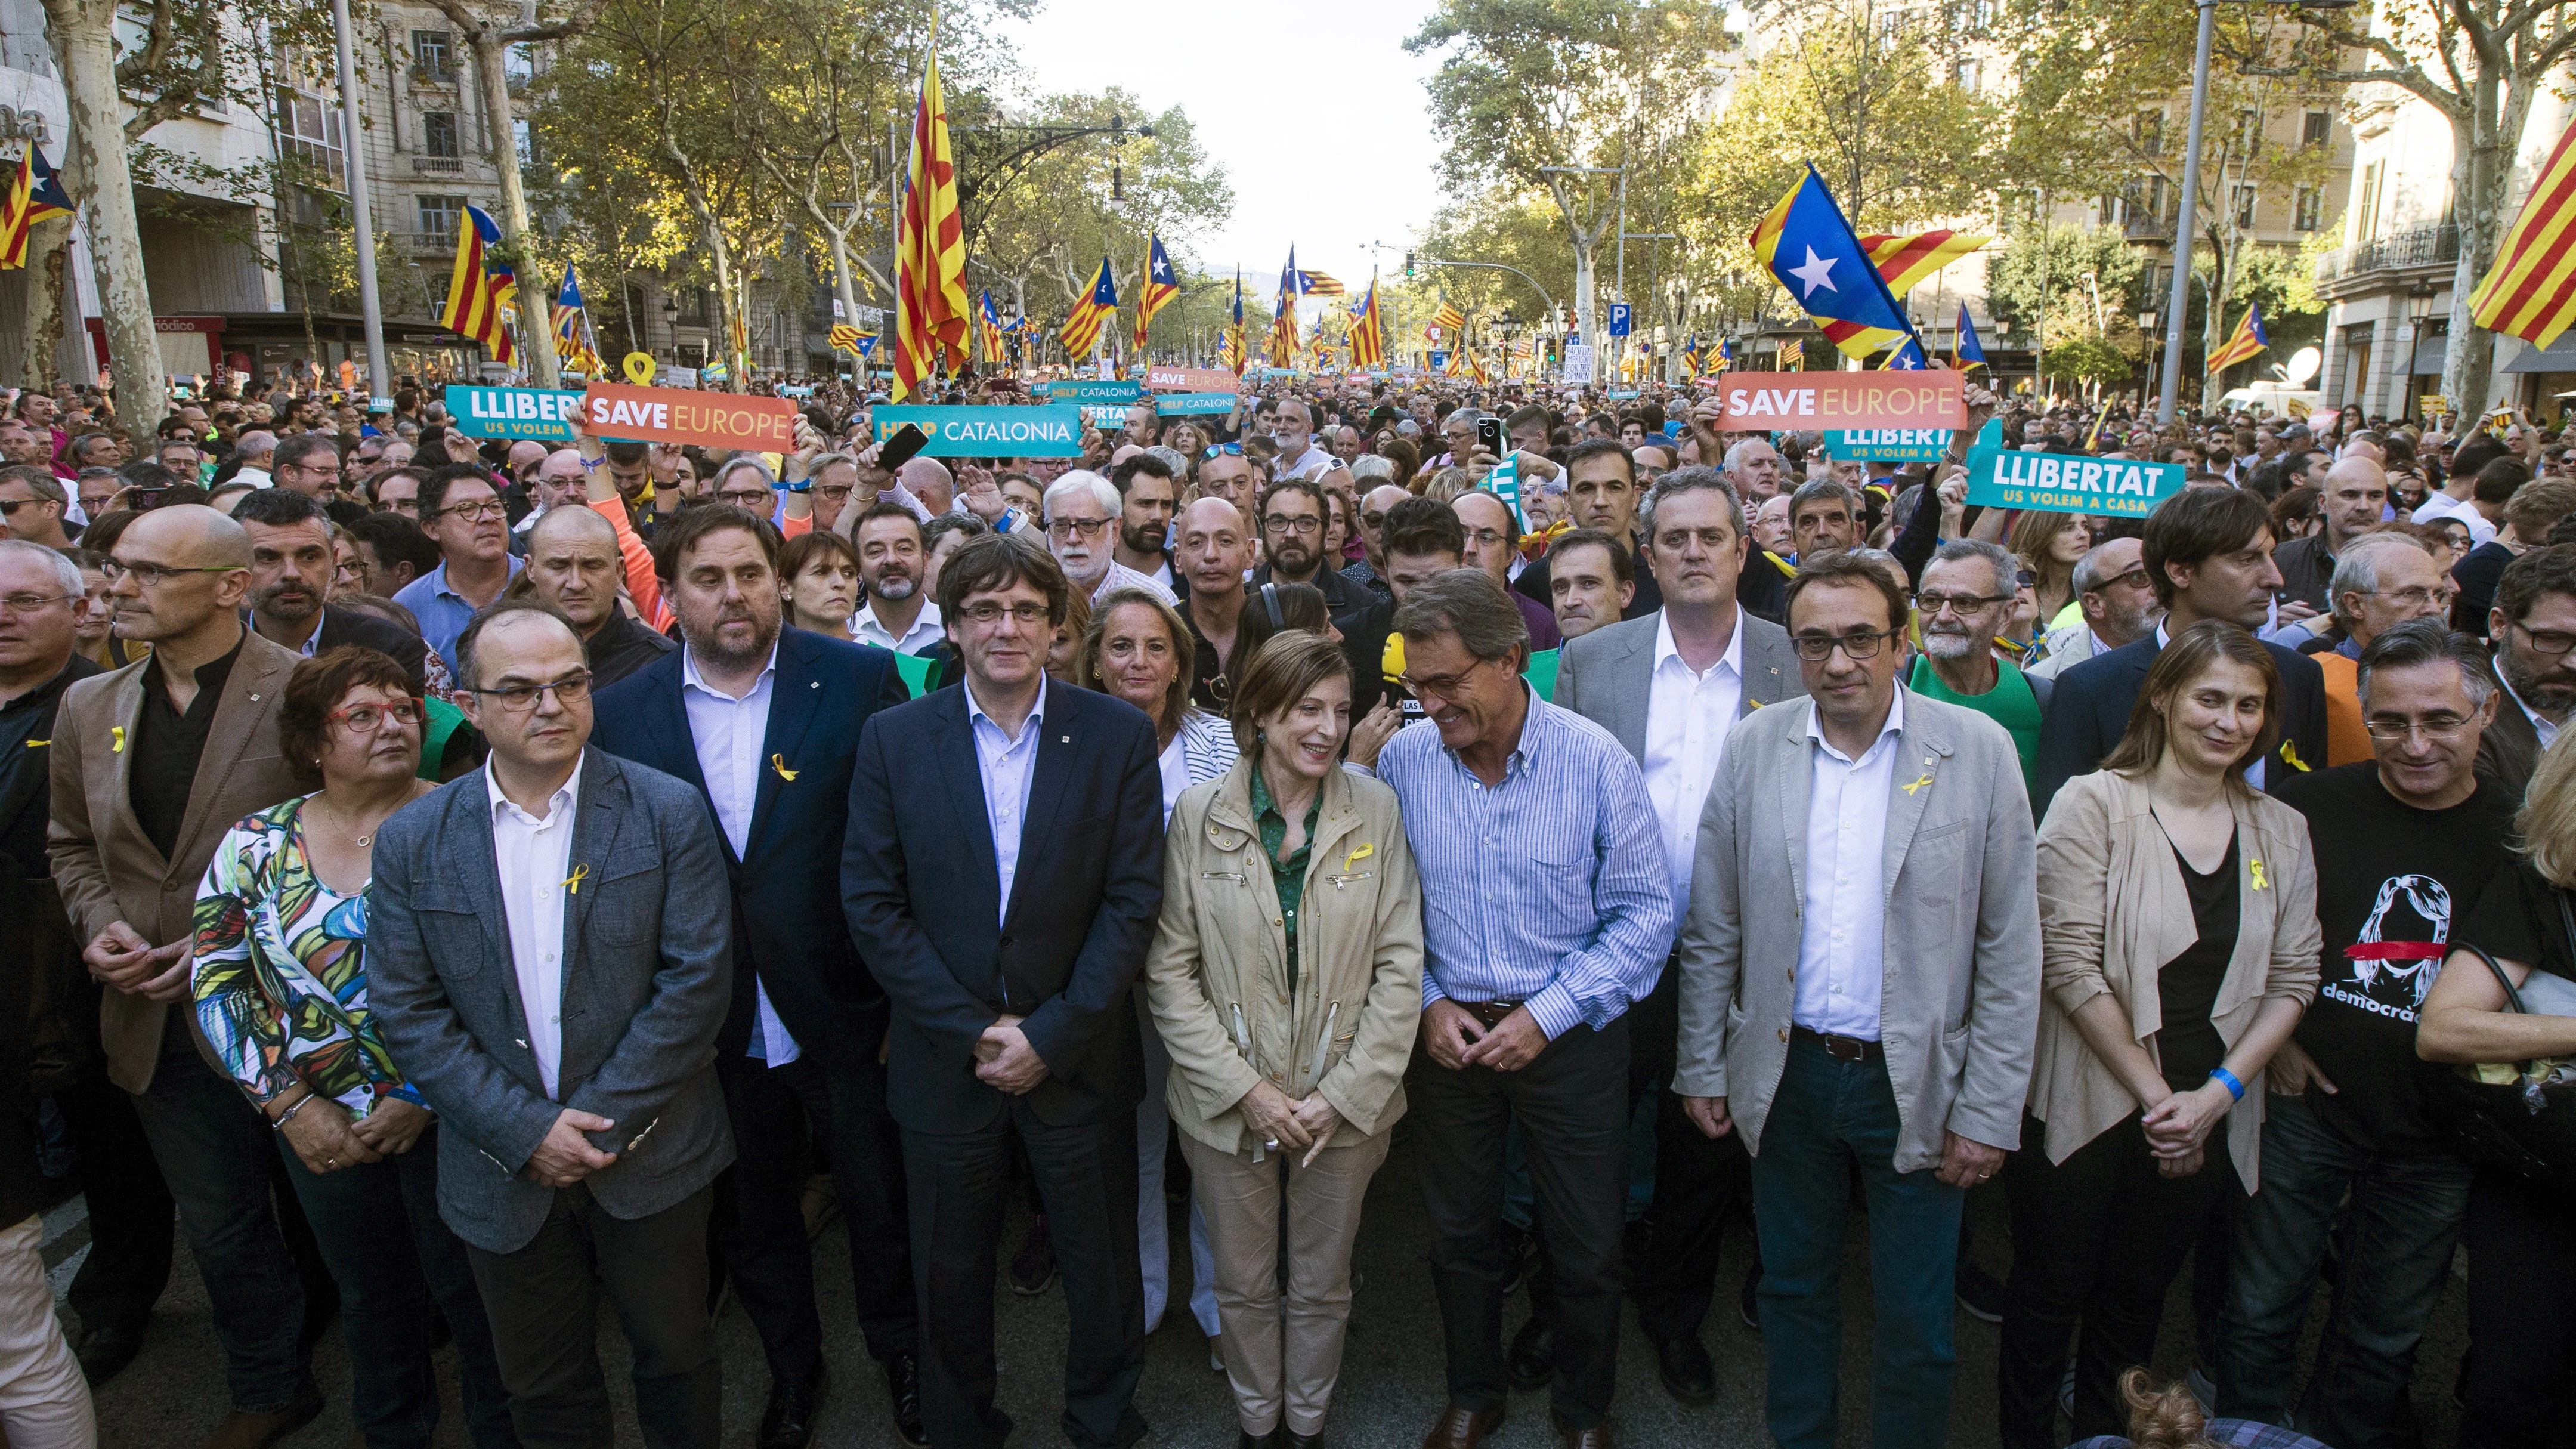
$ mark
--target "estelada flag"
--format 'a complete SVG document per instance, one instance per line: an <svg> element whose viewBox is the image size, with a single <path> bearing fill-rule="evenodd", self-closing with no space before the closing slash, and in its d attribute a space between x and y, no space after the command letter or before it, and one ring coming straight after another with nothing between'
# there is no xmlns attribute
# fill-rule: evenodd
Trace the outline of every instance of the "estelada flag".
<svg viewBox="0 0 2576 1449"><path fill-rule="evenodd" d="M1000 364L1006 360L1005 330L1000 321L996 308L987 289L980 294L979 330L981 358L986 364Z"/></svg>
<svg viewBox="0 0 2576 1449"><path fill-rule="evenodd" d="M1059 333L1069 358L1080 360L1095 350L1107 321L1114 313L1118 300L1108 257L1104 255L1087 291L1076 303Z"/></svg>
<svg viewBox="0 0 2576 1449"><path fill-rule="evenodd" d="M1297 299L1302 293L1304 275L1296 268L1293 246L1283 271L1275 300L1272 327L1266 350L1272 367L1294 367L1298 350L1299 328L1296 312Z"/></svg>
<svg viewBox="0 0 2576 1449"><path fill-rule="evenodd" d="M2206 360L2206 373L2214 375L2237 363L2256 357L2268 348L2268 337L2263 326L2258 305L2249 303L2248 310L2230 339Z"/></svg>
<svg viewBox="0 0 2576 1449"><path fill-rule="evenodd" d="M970 309L965 288L965 252L950 135L934 50L928 59L916 109L907 179L896 247L897 271L893 402L903 403L934 370L954 370L965 363Z"/></svg>
<svg viewBox="0 0 2576 1449"><path fill-rule="evenodd" d="M1231 321L1224 333L1224 364L1239 377L1245 371L1248 361L1245 328L1243 292L1240 268L1238 266L1231 311Z"/></svg>
<svg viewBox="0 0 2576 1449"><path fill-rule="evenodd" d="M2521 210L2498 249L2496 261L2469 299L2476 324L2546 348L2576 320L2576 213L2576 123L2572 123L2552 150Z"/></svg>
<svg viewBox="0 0 2576 1449"><path fill-rule="evenodd" d="M1349 333L1351 364L1356 370L1382 367L1384 359L1384 332L1379 305L1375 293L1377 282L1373 272L1372 280L1358 305L1352 311Z"/></svg>
<svg viewBox="0 0 2576 1449"><path fill-rule="evenodd" d="M1956 365L1961 372L1971 367L1988 365L1978 334L1974 328L1967 304L1963 299L1960 305L1954 354Z"/></svg>
<svg viewBox="0 0 2576 1449"><path fill-rule="evenodd" d="M50 218L71 216L74 210L55 172L46 162L32 140L26 146L10 186L0 206L0 270L24 268L32 225Z"/></svg>
<svg viewBox="0 0 2576 1449"><path fill-rule="evenodd" d="M1921 366L1924 358L1910 322L1812 163L1806 174L1760 221L1749 239L1755 254L1837 349L1846 355L1863 360L1894 345L1900 355L1890 366Z"/></svg>
<svg viewBox="0 0 2576 1449"><path fill-rule="evenodd" d="M507 324L515 299L515 269L490 257L487 249L497 245L502 237L496 222L483 209L464 206L459 221L459 245L451 270L450 288L440 318L441 325L483 345L495 361L507 366L514 361L514 344Z"/></svg>
<svg viewBox="0 0 2576 1449"><path fill-rule="evenodd" d="M1346 289L1342 283L1328 274L1318 271L1304 271L1299 274L1299 289L1301 294L1323 297L1338 297L1346 295Z"/></svg>
<svg viewBox="0 0 2576 1449"><path fill-rule="evenodd" d="M1176 275L1158 233L1149 236L1149 252L1146 272L1140 292L1133 335L1134 348L1141 358L1146 348L1148 329L1152 317L1178 294Z"/></svg>
<svg viewBox="0 0 2576 1449"><path fill-rule="evenodd" d="M852 324L833 324L828 333L829 346L833 351L857 354L859 350L860 329Z"/></svg>

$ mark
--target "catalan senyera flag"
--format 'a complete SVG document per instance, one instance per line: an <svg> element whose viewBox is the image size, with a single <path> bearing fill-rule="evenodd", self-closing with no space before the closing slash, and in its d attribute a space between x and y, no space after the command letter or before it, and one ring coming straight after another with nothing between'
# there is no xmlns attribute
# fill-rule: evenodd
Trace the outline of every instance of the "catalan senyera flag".
<svg viewBox="0 0 2576 1449"><path fill-rule="evenodd" d="M729 357L740 360L747 373L749 366L749 341L746 311L743 305L739 304L734 308L729 330L731 345Z"/></svg>
<svg viewBox="0 0 2576 1449"><path fill-rule="evenodd" d="M1148 260L1137 303L1133 337L1134 350L1141 360L1146 348L1148 329L1152 317L1178 294L1177 279L1168 255L1157 234L1150 234Z"/></svg>
<svg viewBox="0 0 2576 1449"><path fill-rule="evenodd" d="M1426 325L1425 334L1427 338L1437 341L1453 335L1464 326L1466 319L1456 306L1444 299L1434 316Z"/></svg>
<svg viewBox="0 0 2576 1449"><path fill-rule="evenodd" d="M2527 200L2499 246L2496 260L2469 300L2476 324L2496 332L2521 338L2540 348L2551 345L2576 319L2576 124L2570 124L2541 167Z"/></svg>
<svg viewBox="0 0 2576 1449"><path fill-rule="evenodd" d="M1238 268L1231 309L1231 321L1225 332L1223 342L1223 356L1225 365L1239 377L1248 365L1241 272Z"/></svg>
<svg viewBox="0 0 2576 1449"><path fill-rule="evenodd" d="M1340 297L1346 295L1346 288L1342 283L1328 274L1318 271L1304 271L1299 274L1299 289L1301 294L1323 297Z"/></svg>
<svg viewBox="0 0 2576 1449"><path fill-rule="evenodd" d="M1779 345L1777 368L1786 371L1804 371L1803 342L1793 340Z"/></svg>
<svg viewBox="0 0 2576 1449"><path fill-rule="evenodd" d="M1007 359L1005 331L988 289L980 294L979 314L977 318L981 360L987 365L1000 365Z"/></svg>
<svg viewBox="0 0 2576 1449"><path fill-rule="evenodd" d="M1917 284L1953 261L1976 252L1991 241L1991 237L1939 229L1908 235L1865 235L1859 239L1894 297L1901 299Z"/></svg>
<svg viewBox="0 0 2576 1449"><path fill-rule="evenodd" d="M892 401L903 403L934 370L954 370L966 361L970 306L965 287L965 252L950 135L934 48L929 57L917 103L909 165L896 247L897 285Z"/></svg>
<svg viewBox="0 0 2576 1449"><path fill-rule="evenodd" d="M1888 365L1921 367L1924 359L1912 325L1812 163L1805 176L1765 215L1749 238L1753 251L1836 348L1847 356L1865 359L1894 345L1900 356Z"/></svg>
<svg viewBox="0 0 2576 1449"><path fill-rule="evenodd" d="M1954 348L1954 361L1958 370L1964 371L1971 367L1988 365L1980 339L1973 325L1967 304L1963 299L1959 308L1956 340Z"/></svg>
<svg viewBox="0 0 2576 1449"><path fill-rule="evenodd" d="M452 266L450 286L439 324L483 345L495 361L507 366L516 359L509 323L515 302L516 281L514 269L489 257L488 249L498 245L502 233L493 218L482 209L468 205L459 217L459 248Z"/></svg>
<svg viewBox="0 0 2576 1449"><path fill-rule="evenodd" d="M1078 361L1092 354L1098 346L1107 322L1114 314L1118 300L1108 258L1105 254L1087 290L1075 304L1058 335L1069 357Z"/></svg>
<svg viewBox="0 0 2576 1449"><path fill-rule="evenodd" d="M32 225L54 217L72 216L74 210L54 170L45 162L33 140L28 142L0 209L0 270L24 268Z"/></svg>
<svg viewBox="0 0 2576 1449"><path fill-rule="evenodd" d="M1383 320L1376 293L1377 280L1373 272L1371 283L1357 306L1352 309L1348 338L1353 369L1367 369L1382 366L1384 362L1385 338Z"/></svg>
<svg viewBox="0 0 2576 1449"><path fill-rule="evenodd" d="M1271 331L1266 350L1273 366L1294 367L1298 350L1299 326L1296 311L1297 298L1302 294L1303 274L1296 269L1293 246L1283 272L1275 300Z"/></svg>
<svg viewBox="0 0 2576 1449"><path fill-rule="evenodd" d="M2214 375L2237 363L2256 357L2268 348L2268 336L2263 326L2258 305L2249 302L2247 311L2236 330L2222 346L2207 359L2205 371Z"/></svg>

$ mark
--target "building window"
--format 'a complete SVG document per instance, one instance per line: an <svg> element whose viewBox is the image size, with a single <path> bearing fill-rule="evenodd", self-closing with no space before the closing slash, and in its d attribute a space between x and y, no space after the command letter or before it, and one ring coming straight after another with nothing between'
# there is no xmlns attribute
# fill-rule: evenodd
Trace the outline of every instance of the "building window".
<svg viewBox="0 0 2576 1449"><path fill-rule="evenodd" d="M2162 139L2163 113L2159 111L2141 111L2135 115L2133 128L2135 141L2142 154L2151 157L2162 155Z"/></svg>
<svg viewBox="0 0 2576 1449"><path fill-rule="evenodd" d="M2165 177L2158 175L2148 178L2146 192L2147 216L2154 221L2163 221L2172 214L2174 207L2175 190Z"/></svg>
<svg viewBox="0 0 2576 1449"><path fill-rule="evenodd" d="M2259 110L2247 109L2239 112L2236 140L2236 149L2240 157L2249 157L2259 151L2263 137L2263 119Z"/></svg>
<svg viewBox="0 0 2576 1449"><path fill-rule="evenodd" d="M2386 162L2371 161L2364 168L2360 199L2353 221L2351 236L2355 243L2372 240L2377 234L2378 213Z"/></svg>
<svg viewBox="0 0 2576 1449"><path fill-rule="evenodd" d="M535 166L538 162L538 150L531 122L523 118L513 120L515 145L518 157L523 166Z"/></svg>
<svg viewBox="0 0 2576 1449"><path fill-rule="evenodd" d="M504 52L504 68L507 79L514 84L523 84L533 79L538 72L538 57L535 45L528 43L517 43L507 47Z"/></svg>
<svg viewBox="0 0 2576 1449"><path fill-rule="evenodd" d="M2254 228L2257 211L2258 187L2240 184L2233 187L2234 225L2242 230Z"/></svg>
<svg viewBox="0 0 2576 1449"><path fill-rule="evenodd" d="M2294 193L2294 229L2301 232L2312 232L2320 230L2323 192L2322 188L2314 186L2299 186Z"/></svg>
<svg viewBox="0 0 2576 1449"><path fill-rule="evenodd" d="M453 238L457 233L467 200L460 196L420 195L416 197L418 227L424 237L432 239Z"/></svg>
<svg viewBox="0 0 2576 1449"><path fill-rule="evenodd" d="M334 190L346 190L345 158L341 111L318 97L298 91L280 89L277 94L278 145L284 157L302 162L308 169L305 184L325 185Z"/></svg>
<svg viewBox="0 0 2576 1449"><path fill-rule="evenodd" d="M423 154L430 157L452 159L460 157L458 117L453 112L425 112L422 117L424 136Z"/></svg>
<svg viewBox="0 0 2576 1449"><path fill-rule="evenodd" d="M2306 148L2322 147L2329 143L2331 135L2331 112L2312 109L2304 114L2302 133L2302 146Z"/></svg>
<svg viewBox="0 0 2576 1449"><path fill-rule="evenodd" d="M455 70L455 51L451 32L444 30L415 30L410 33L415 70L429 76L443 79Z"/></svg>
<svg viewBox="0 0 2576 1449"><path fill-rule="evenodd" d="M676 295L680 308L679 320L682 324L697 326L708 325L711 306L711 294L709 289L701 286L681 289Z"/></svg>
<svg viewBox="0 0 2576 1449"><path fill-rule="evenodd" d="M1974 59L1962 59L1956 63L1955 80L1959 88L1972 94L1979 92L1981 88L1981 63Z"/></svg>

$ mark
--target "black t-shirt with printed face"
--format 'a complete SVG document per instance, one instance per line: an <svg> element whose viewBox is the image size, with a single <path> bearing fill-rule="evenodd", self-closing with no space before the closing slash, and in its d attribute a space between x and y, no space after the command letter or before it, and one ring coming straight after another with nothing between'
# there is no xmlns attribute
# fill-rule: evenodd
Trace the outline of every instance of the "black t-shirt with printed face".
<svg viewBox="0 0 2576 1449"><path fill-rule="evenodd" d="M2363 762L2281 780L2271 793L2307 817L2315 855L2323 954L2319 995L2297 1027L2295 1039L2339 1090L2319 1097L2320 1116L2361 1147L2390 1152L2439 1151L2442 1143L2425 1110L2414 1046L2418 1011L2453 941L2463 938L2469 912L2507 861L2505 842L2517 800L2483 776L2474 795L2447 810L2423 810L2399 801L2382 785L2375 762Z"/></svg>

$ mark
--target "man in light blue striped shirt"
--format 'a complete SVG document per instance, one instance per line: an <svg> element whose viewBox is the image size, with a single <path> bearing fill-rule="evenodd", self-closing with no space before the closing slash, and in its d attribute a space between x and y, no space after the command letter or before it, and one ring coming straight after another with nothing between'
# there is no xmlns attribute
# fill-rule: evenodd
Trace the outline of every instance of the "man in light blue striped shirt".
<svg viewBox="0 0 2576 1449"><path fill-rule="evenodd" d="M1500 1424L1508 1388L1500 1327L1506 1268L1501 1212L1504 1135L1514 1118L1523 1129L1541 1237L1556 1291L1552 1409L1561 1438L1574 1449L1606 1449L1618 1334L1630 1053L1626 1012L1655 986L1675 928L1670 884L1640 766L1605 730L1536 698L1521 679L1529 639L1518 609L1486 573L1458 569L1412 589L1393 621L1405 649L1404 682L1427 708L1429 726L1400 730L1379 757L1378 775L1397 792L1424 885L1426 962L1422 1032L1428 1057L1413 1071L1410 1094L1447 1348L1448 1405L1424 1442L1432 1449L1473 1449Z"/></svg>

